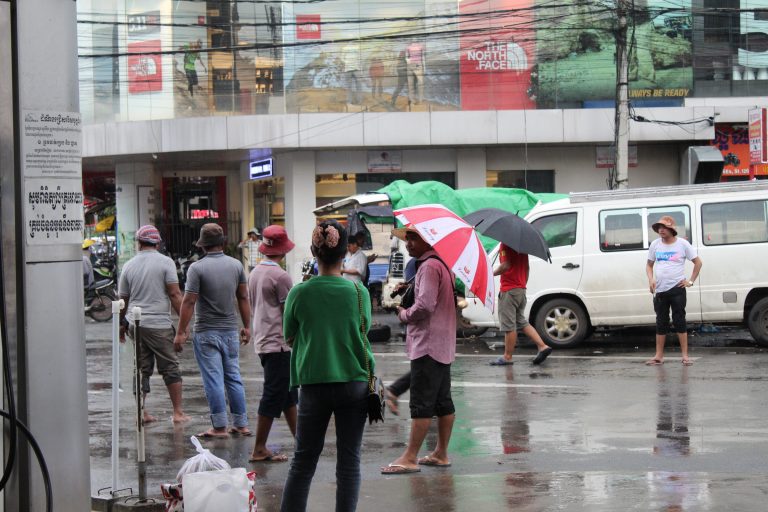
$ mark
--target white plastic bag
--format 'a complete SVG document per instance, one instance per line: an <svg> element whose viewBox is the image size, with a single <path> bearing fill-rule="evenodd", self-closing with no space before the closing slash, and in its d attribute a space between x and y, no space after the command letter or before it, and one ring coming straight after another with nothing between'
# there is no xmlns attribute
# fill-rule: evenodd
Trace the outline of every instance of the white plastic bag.
<svg viewBox="0 0 768 512"><path fill-rule="evenodd" d="M238 512L249 512L249 481L244 467L226 470L189 473L184 476L184 512L208 512L215 511Z"/></svg>
<svg viewBox="0 0 768 512"><path fill-rule="evenodd" d="M194 435L190 439L196 449L198 454L188 459L183 465L177 474L177 482L184 484L182 480L184 476L190 473L223 470L231 469L231 467L226 461L215 456L207 449L203 448L200 442Z"/></svg>

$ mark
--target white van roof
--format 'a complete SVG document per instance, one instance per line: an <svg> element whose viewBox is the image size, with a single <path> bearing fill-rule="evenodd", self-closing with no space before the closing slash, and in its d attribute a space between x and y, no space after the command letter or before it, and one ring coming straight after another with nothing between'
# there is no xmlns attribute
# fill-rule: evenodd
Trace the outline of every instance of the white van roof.
<svg viewBox="0 0 768 512"><path fill-rule="evenodd" d="M354 195L325 205L318 208L312 212L316 215L323 215L346 207L351 208L358 206L378 205L383 202L389 202L390 200L387 194L371 192L369 193Z"/></svg>
<svg viewBox="0 0 768 512"><path fill-rule="evenodd" d="M750 191L768 190L768 180L760 181L746 181L726 183L716 183L693 185L685 185L654 187L619 190L615 190L588 192L571 192L569 196L571 204L587 202L613 200L624 200L647 197L658 197L703 194L709 194Z"/></svg>

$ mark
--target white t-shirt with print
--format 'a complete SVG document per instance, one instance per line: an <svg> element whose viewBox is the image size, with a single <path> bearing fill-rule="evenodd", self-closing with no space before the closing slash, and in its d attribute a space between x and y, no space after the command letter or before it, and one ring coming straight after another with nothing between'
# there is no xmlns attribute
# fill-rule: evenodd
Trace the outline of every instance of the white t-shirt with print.
<svg viewBox="0 0 768 512"><path fill-rule="evenodd" d="M686 278L685 273L685 261L694 259L698 256L695 249L687 240L678 237L672 244L665 244L661 238L654 240L650 245L648 255L648 260L654 262L654 269L656 280L656 292L658 293L670 290L676 286L681 281Z"/></svg>

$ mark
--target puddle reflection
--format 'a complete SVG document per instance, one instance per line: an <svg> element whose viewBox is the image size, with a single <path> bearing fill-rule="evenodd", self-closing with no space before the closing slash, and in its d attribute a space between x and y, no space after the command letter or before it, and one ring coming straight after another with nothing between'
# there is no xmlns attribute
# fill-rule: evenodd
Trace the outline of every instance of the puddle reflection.
<svg viewBox="0 0 768 512"><path fill-rule="evenodd" d="M689 404L688 367L682 367L680 375L669 371L662 366L657 366L657 403L658 407L656 429L656 436L653 448L654 455L670 458L677 457L689 457L691 453L689 425ZM709 483L698 480L695 474L687 472L663 471L652 471L647 474L650 502L654 510L660 510L666 512L707 509L709 505Z"/></svg>

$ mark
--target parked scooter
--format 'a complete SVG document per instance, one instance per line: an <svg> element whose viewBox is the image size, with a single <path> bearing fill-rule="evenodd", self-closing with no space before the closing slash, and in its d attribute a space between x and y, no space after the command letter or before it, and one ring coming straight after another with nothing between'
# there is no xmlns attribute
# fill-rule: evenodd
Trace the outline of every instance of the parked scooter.
<svg viewBox="0 0 768 512"><path fill-rule="evenodd" d="M105 322L112 318L112 309L111 302L117 300L117 295L115 291L115 283L114 279L102 279L95 282L89 287L85 289L84 297L84 313L93 319L98 322Z"/></svg>

